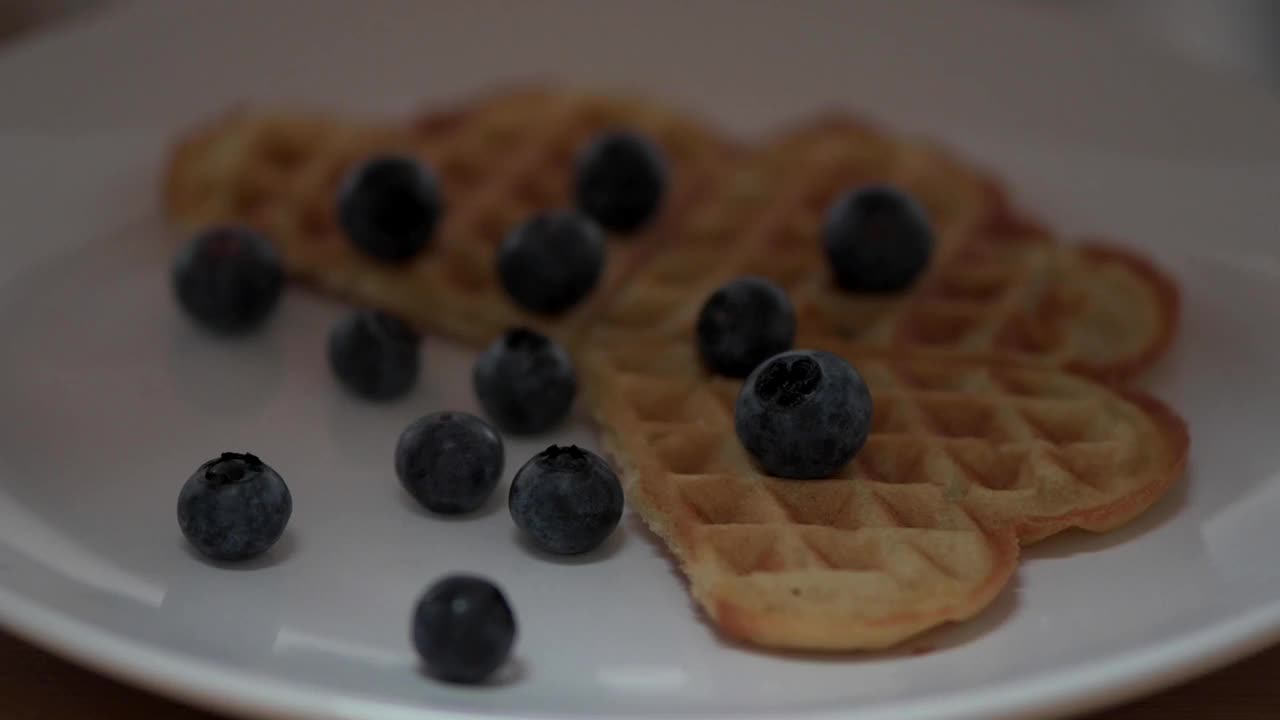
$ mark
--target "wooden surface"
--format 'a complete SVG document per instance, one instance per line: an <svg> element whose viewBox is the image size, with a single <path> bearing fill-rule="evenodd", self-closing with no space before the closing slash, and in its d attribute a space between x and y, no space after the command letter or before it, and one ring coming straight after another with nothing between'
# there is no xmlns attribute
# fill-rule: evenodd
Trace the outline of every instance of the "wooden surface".
<svg viewBox="0 0 1280 720"><path fill-rule="evenodd" d="M127 720L231 720L167 701L88 672L0 632L0 717L4 720ZM1161 694L1093 716L1087 720L1178 720L1184 718L1213 718L1217 720L1274 720L1280 717L1280 646L1226 669Z"/></svg>

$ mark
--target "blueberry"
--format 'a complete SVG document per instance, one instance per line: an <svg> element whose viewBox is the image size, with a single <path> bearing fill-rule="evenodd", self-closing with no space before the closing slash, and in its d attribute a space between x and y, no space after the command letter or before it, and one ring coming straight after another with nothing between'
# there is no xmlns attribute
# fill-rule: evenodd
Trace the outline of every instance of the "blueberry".
<svg viewBox="0 0 1280 720"><path fill-rule="evenodd" d="M826 217L823 233L824 246L837 285L847 290L871 292L894 292L908 287L926 267L933 245L933 234L924 210L909 196L894 188L886 186L871 186L847 193L830 208Z"/></svg>
<svg viewBox="0 0 1280 720"><path fill-rule="evenodd" d="M736 279L715 291L704 304L698 319L696 330L701 357L709 370L729 377L746 377L761 361L791 348L796 332L796 322L794 310L785 292L775 284L762 278L748 276Z"/></svg>
<svg viewBox="0 0 1280 720"><path fill-rule="evenodd" d="M279 257L271 242L251 229L241 226L216 226L197 233L179 252L173 265L173 285L179 303L191 317L207 328L225 334L237 334L249 331L259 326L277 305L283 289L284 277Z"/></svg>
<svg viewBox="0 0 1280 720"><path fill-rule="evenodd" d="M573 404L577 388L575 371L569 356L562 346L544 335L525 328L517 328L508 331L480 354L473 370L473 385L478 398L486 413L502 430L516 434L532 434L546 431L561 422L568 414Z"/></svg>
<svg viewBox="0 0 1280 720"><path fill-rule="evenodd" d="M272 547L281 536L291 516L292 502L290 491L279 474L253 454L224 453L219 457L202 464L184 484L178 498L177 511L179 526L186 539L202 554L216 561L229 562L241 561L260 555Z"/></svg>
<svg viewBox="0 0 1280 720"><path fill-rule="evenodd" d="M412 618L412 641L428 675L447 682L474 684L485 681L507 660L516 637L516 620L506 597L498 587L486 579L469 575L452 575L440 579L428 588L417 604Z"/></svg>
<svg viewBox="0 0 1280 720"><path fill-rule="evenodd" d="M328 342L328 357L331 369L341 384L357 395L370 400L381 401L389 400L405 395L413 386L419 374L419 339L414 330L406 323L398 318L376 310L356 310L340 320L330 331Z"/></svg>
<svg viewBox="0 0 1280 720"><path fill-rule="evenodd" d="M518 472L512 482L509 495L509 509L516 525L529 536L535 545L552 553L565 555L585 553L601 545L617 526L623 510L623 492L617 476L603 459L593 453L574 446L564 447L553 445L529 460Z"/></svg>
<svg viewBox="0 0 1280 720"><path fill-rule="evenodd" d="M824 351L796 350L776 355L758 366L746 380L738 394L735 413L735 428L740 441L766 472L779 477L807 479L828 477L844 466L864 445L870 428L872 401L868 388L856 370L839 356Z"/></svg>
<svg viewBox="0 0 1280 720"><path fill-rule="evenodd" d="M347 235L356 248L374 259L392 263L403 262L418 254L427 244L443 212L443 205L436 179L429 169L410 157L394 155L382 155L373 157L354 169L344 178L339 195L339 220Z"/></svg>
<svg viewBox="0 0 1280 720"><path fill-rule="evenodd" d="M550 315L561 313L578 303L594 289L602 273L605 259L605 244L599 228L583 215L565 211L540 212L512 231L503 241L498 254L497 269L502 285L517 304L531 311Z"/></svg>
<svg viewBox="0 0 1280 720"><path fill-rule="evenodd" d="M402 432L395 450L395 466L397 475L404 489L428 510L442 514L459 514L477 510L493 492L501 476L504 465L504 448L501 438L489 424L469 413L445 411L426 415L413 422Z"/></svg>
<svg viewBox="0 0 1280 720"><path fill-rule="evenodd" d="M629 233L639 229L653 217L661 204L666 186L666 163L657 147L641 136L628 132L608 132L597 137L581 151L576 162L575 179L575 197L578 208L610 232Z"/></svg>

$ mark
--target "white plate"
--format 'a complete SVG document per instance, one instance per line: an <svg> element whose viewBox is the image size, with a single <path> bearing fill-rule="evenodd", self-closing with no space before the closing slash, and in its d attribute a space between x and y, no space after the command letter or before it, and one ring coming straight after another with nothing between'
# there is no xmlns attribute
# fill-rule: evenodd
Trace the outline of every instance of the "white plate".
<svg viewBox="0 0 1280 720"><path fill-rule="evenodd" d="M251 715L308 718L446 718L465 711L484 717L984 718L1065 713L1116 701L1208 669L1280 637L1280 524L1280 446L1272 437L1280 419L1280 349L1269 314L1280 308L1280 263L1270 242L1280 226L1280 108L1270 100L1098 29L1074 28L1012 4L890 3L853 7L758 3L636 4L602 11L587 3L377 4L299 1L287 3L149 3L120 7L20 49L0 62L0 227L0 408L0 622L34 641L121 677L198 702ZM166 272L170 242L155 217L156 169L174 129L240 99L272 99L384 111L530 74L650 90L749 132L833 102L869 108L884 119L942 136L1009 174L1025 200L1071 230L1112 233L1150 249L1185 285L1186 316L1179 343L1150 385L1191 419L1194 455L1187 482L1131 527L1104 537L1064 536L1031 550L1013 585L976 622L924 636L899 653L848 659L778 657L724 645L698 619L661 549L629 518L605 551L580 562L547 562L517 542L499 496L480 518L462 522L427 518L404 501L393 480L390 453L402 424L433 407L470 407L466 353L429 340L425 381L410 400L390 407L363 406L335 391L322 358L322 337L340 308L300 293L290 294L264 336L241 343L212 342L189 327L171 303ZM294 489L296 510L288 537L269 559L244 570L217 570L191 558L175 526L177 487L200 461L226 449L252 449L280 469ZM441 687L416 673L407 641L408 612L419 590L437 574L456 569L486 572L507 588L522 622L515 663L502 684L483 688ZM578 427L542 441L510 444L509 472L547 441L592 442Z"/></svg>

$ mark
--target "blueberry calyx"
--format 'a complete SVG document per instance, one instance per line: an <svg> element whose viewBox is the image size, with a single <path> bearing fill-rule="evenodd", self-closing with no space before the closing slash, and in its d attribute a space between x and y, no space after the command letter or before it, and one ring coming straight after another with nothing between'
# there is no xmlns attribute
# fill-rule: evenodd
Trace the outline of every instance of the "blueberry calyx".
<svg viewBox="0 0 1280 720"><path fill-rule="evenodd" d="M539 351L550 343L546 336L526 328L520 327L508 331L504 336L504 343L509 350Z"/></svg>
<svg viewBox="0 0 1280 720"><path fill-rule="evenodd" d="M590 461L586 451L575 445L562 446L558 445L551 445L539 454L551 470L566 472L579 472L585 470Z"/></svg>
<svg viewBox="0 0 1280 720"><path fill-rule="evenodd" d="M807 357L795 357L771 364L765 368L757 380L755 386L756 393L765 401L782 408L791 408L797 406L816 391L822 379L822 371L818 363Z"/></svg>
<svg viewBox="0 0 1280 720"><path fill-rule="evenodd" d="M223 452L219 457L205 466L205 478L211 485L218 486L235 484L241 482L254 474L263 470L264 464L258 457L250 453Z"/></svg>

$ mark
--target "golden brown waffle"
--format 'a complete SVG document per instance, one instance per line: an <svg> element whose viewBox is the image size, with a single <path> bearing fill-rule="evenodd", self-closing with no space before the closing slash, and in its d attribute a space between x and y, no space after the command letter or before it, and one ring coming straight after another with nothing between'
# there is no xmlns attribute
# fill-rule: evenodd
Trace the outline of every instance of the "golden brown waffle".
<svg viewBox="0 0 1280 720"><path fill-rule="evenodd" d="M705 125L639 99L522 90L494 95L453 111L433 113L410 125L386 126L298 112L236 112L192 134L173 152L164 193L169 214L184 229L227 220L248 222L269 233L280 246L289 274L350 301L398 313L425 328L474 344L484 344L509 326L530 326L566 340L587 322L645 254L652 252L662 234L701 185L726 166L733 149ZM537 210L570 206L573 155L598 132L626 128L645 134L662 148L671 167L672 182L661 216L648 230L626 239L611 238L605 275L589 300L562 317L538 316L519 309L496 282L496 248L508 231ZM446 204L446 215L427 251L405 266L388 265L364 257L349 244L335 219L339 181L350 168L375 152L406 152L431 165L440 179Z"/></svg>
<svg viewBox="0 0 1280 720"><path fill-rule="evenodd" d="M1055 243L1047 231L1012 210L994 182L929 145L893 138L851 120L832 117L811 124L752 155L686 217L678 241L638 272L607 312L598 337L604 342L642 330L679 338L691 332L702 302L720 285L744 273L766 277L780 284L795 303L801 336L832 337L880 347L924 347L935 353L1063 367L1110 378L1130 376L1146 367L1169 345L1177 326L1178 302L1175 284L1136 254L1100 245L1066 246ZM821 242L821 226L826 210L843 192L867 183L891 183L909 191L925 205L938 237L930 267L915 285L900 294L868 294L839 290L831 280Z"/></svg>
<svg viewBox="0 0 1280 720"><path fill-rule="evenodd" d="M1157 500L1183 472L1188 441L1183 421L1147 395L1115 390L1060 370L1066 368L1109 378L1128 377L1152 363L1177 330L1177 291L1168 279L1138 255L1106 246L1065 246L1014 210L996 181L929 144L903 140L839 115L817 120L744 157L706 126L643 101L533 90L504 93L398 127L297 113L235 113L191 135L174 152L165 189L168 212L184 227L238 220L260 226L280 244L290 274L349 300L397 312L429 329L478 345L514 324L532 326L570 343L591 328L590 343L578 346L588 398L633 506L676 553L701 606L728 635L767 647L836 650L886 647L931 627L975 615L995 597L1014 571L1019 546L1073 526L1102 532L1133 518ZM703 301L717 286L743 273L770 277L786 289L798 309L799 345L835 351L854 362L871 386L875 404L871 438L839 478L791 482L763 476L753 467L732 430L737 381L705 377L692 350L693 325ZM590 301L559 318L536 317L516 308L496 284L495 251L504 234L535 210L569 205L572 155L597 132L629 128L654 138L672 163L674 184L661 220L634 238L611 238L606 274ZM881 297L842 292L832 287L820 243L821 216L840 192L868 182L889 182L910 191L927 209L939 239L929 270L909 292ZM337 185L346 171L367 156L385 151L414 154L436 170L446 198L447 214L428 251L404 268L371 261L352 249L335 223Z"/></svg>
<svg viewBox="0 0 1280 720"><path fill-rule="evenodd" d="M689 343L664 346L641 341L587 354L595 407L608 451L624 477L628 501L676 554L699 603L727 635L770 647L831 650L885 647L937 624L970 617L991 601L1014 570L1017 540L1030 542L1071 526L1104 531L1128 520L1158 499L1183 472L1188 440L1183 422L1151 397L1108 388L1072 374L1046 369L962 362L934 356L898 356L850 345L826 347L853 360L873 391L873 425L866 445L839 476L822 480L784 480L763 475L745 453L734 431L733 410L740 381L704 376Z"/></svg>
<svg viewBox="0 0 1280 720"><path fill-rule="evenodd" d="M987 605L1007 582L1016 567L1017 541L1011 530L985 526L962 505L948 500L942 488L929 483L874 483L861 479L788 481L765 477L753 468L734 433L731 404L737 384L723 379L707 381L688 371L690 360L678 350L640 346L588 354L588 372L599 395L595 406L607 452L620 471L630 504L673 551L690 582L692 594L717 626L730 637L766 647L813 650L844 650L888 647L933 626L970 617Z"/></svg>

